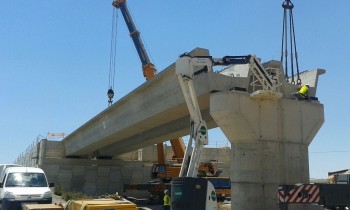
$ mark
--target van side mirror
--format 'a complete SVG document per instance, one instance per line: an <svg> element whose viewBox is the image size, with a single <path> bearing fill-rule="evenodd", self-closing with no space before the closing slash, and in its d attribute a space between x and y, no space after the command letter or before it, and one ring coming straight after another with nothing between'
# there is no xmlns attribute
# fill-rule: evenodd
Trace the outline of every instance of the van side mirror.
<svg viewBox="0 0 350 210"><path fill-rule="evenodd" d="M50 182L49 185L49 187L54 187L54 183L52 182Z"/></svg>

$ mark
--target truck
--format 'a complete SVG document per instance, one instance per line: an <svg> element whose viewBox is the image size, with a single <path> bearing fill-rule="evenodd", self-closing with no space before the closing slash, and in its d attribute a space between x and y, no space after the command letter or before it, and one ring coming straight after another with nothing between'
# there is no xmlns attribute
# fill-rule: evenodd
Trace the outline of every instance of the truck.
<svg viewBox="0 0 350 210"><path fill-rule="evenodd" d="M280 185L278 192L278 202L281 210L287 210L289 204L301 203L306 204L315 204L323 207L329 209L335 209L344 210L350 208L350 169L345 169L347 170L342 170L328 173L328 183L317 183L289 185Z"/></svg>
<svg viewBox="0 0 350 210"><path fill-rule="evenodd" d="M169 183L174 177L178 177L180 173L181 165L182 164L174 164L168 165L170 164L161 165L157 164L153 164L151 171L151 178L154 179L159 179L164 183ZM199 164L197 177L218 177L223 171L222 169L218 168L218 162L213 160L213 161L202 163Z"/></svg>
<svg viewBox="0 0 350 210"><path fill-rule="evenodd" d="M231 182L229 177L204 177L204 178L212 183L215 189L217 200L219 202L224 202L226 198L227 199L231 197Z"/></svg>
<svg viewBox="0 0 350 210"><path fill-rule="evenodd" d="M53 187L55 185L52 183L48 183L46 176L43 170L39 168L31 167L10 167L5 169L5 173L4 178L0 184L1 210L16 209L21 209L22 205L30 203L41 204L48 204L52 203L52 193L49 187Z"/></svg>
<svg viewBox="0 0 350 210"><path fill-rule="evenodd" d="M350 171L349 169L345 169L345 170L336 171L332 172L328 172L328 180L330 184L335 184L333 183L342 184L350 184Z"/></svg>
<svg viewBox="0 0 350 210"><path fill-rule="evenodd" d="M350 205L350 184L316 184L307 184L285 185L280 185L278 188L278 202L280 210L288 210L288 204L312 204L322 206L327 209L333 209L344 210L349 209Z"/></svg>
<svg viewBox="0 0 350 210"><path fill-rule="evenodd" d="M336 183L341 184L350 184L350 174L340 174L337 176Z"/></svg>

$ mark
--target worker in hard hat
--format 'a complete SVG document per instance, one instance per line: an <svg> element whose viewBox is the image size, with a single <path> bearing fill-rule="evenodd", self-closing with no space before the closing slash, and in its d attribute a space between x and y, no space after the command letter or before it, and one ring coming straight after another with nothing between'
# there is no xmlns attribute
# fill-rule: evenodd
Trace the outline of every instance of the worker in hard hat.
<svg viewBox="0 0 350 210"><path fill-rule="evenodd" d="M164 201L163 208L165 210L170 210L171 205L171 201L170 194L169 190L165 190L164 192L164 196L163 201Z"/></svg>
<svg viewBox="0 0 350 210"><path fill-rule="evenodd" d="M304 84L306 85L303 85L299 87L299 91L294 93L291 94L296 97L299 100L309 100L309 86L310 88L309 84Z"/></svg>

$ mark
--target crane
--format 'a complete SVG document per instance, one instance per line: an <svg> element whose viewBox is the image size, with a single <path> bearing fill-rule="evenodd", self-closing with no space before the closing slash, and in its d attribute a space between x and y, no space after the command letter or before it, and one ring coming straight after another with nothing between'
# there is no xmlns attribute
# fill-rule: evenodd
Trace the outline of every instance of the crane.
<svg viewBox="0 0 350 210"><path fill-rule="evenodd" d="M142 64L143 75L147 81L154 77L157 73L155 66L151 62L148 55L141 38L140 33L137 29L131 16L125 0L114 0L112 4L115 8L120 9L131 36L139 57ZM170 140L174 153L174 157L181 162L184 155L184 145L182 139L178 138L179 139L174 139ZM165 160L164 147L162 143L157 144L158 165L153 168L165 168ZM108 92L109 97L113 97L114 93L110 90Z"/></svg>

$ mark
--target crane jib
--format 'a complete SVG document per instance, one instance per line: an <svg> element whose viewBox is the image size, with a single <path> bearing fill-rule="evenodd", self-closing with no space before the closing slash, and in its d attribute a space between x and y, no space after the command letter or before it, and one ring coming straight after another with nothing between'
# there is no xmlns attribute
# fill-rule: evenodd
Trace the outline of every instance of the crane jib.
<svg viewBox="0 0 350 210"><path fill-rule="evenodd" d="M117 5L119 9L120 9L123 16L126 24L130 33L130 35L132 39L138 54L141 61L142 65L145 65L151 63L147 53L144 46L141 38L140 33L136 28L133 20L131 16L127 6L125 2L121 2Z"/></svg>

